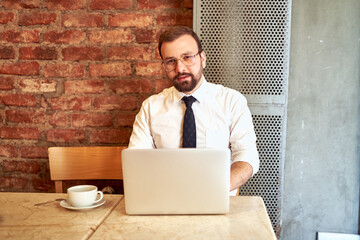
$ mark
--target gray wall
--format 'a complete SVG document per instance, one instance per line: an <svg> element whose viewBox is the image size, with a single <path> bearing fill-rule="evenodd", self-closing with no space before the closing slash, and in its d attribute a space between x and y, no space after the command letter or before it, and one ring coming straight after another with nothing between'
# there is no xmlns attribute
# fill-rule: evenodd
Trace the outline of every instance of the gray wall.
<svg viewBox="0 0 360 240"><path fill-rule="evenodd" d="M360 113L359 109L360 81L360 0L293 0L292 5L290 64L286 150L283 201L282 226L281 239L290 240L316 239L316 231L322 231L349 233L358 233L360 164L359 143Z"/></svg>

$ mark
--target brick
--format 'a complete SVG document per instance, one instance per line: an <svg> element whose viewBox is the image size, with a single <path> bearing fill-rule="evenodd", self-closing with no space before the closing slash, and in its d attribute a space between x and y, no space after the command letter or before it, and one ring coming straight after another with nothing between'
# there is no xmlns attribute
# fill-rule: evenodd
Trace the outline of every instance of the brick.
<svg viewBox="0 0 360 240"><path fill-rule="evenodd" d="M1 127L0 130L0 138L9 139L25 139L36 140L40 139L40 132L38 129L34 128L27 128L7 127Z"/></svg>
<svg viewBox="0 0 360 240"><path fill-rule="evenodd" d="M63 60L67 61L76 60L91 60L96 61L103 60L104 58L103 50L101 48L95 47L67 47L62 50Z"/></svg>
<svg viewBox="0 0 360 240"><path fill-rule="evenodd" d="M48 158L48 147L46 146L22 146L21 149L21 157L24 158Z"/></svg>
<svg viewBox="0 0 360 240"><path fill-rule="evenodd" d="M108 44L113 44L126 43L131 42L131 30L129 29L117 29L113 30L109 30L105 31L103 30L93 31L89 32L89 41L93 43Z"/></svg>
<svg viewBox="0 0 360 240"><path fill-rule="evenodd" d="M44 33L44 42L50 43L65 44L74 44L83 42L86 38L86 36L85 32L78 30L65 30L67 31L60 32L52 31Z"/></svg>
<svg viewBox="0 0 360 240"><path fill-rule="evenodd" d="M7 30L9 31L4 31L1 36L1 40L6 42L15 43L39 43L40 41L40 32L37 30L27 30L19 31Z"/></svg>
<svg viewBox="0 0 360 240"><path fill-rule="evenodd" d="M152 26L154 21L153 16L149 14L133 13L120 13L122 14L113 15L109 16L109 26L114 27L140 27L144 28L145 27Z"/></svg>
<svg viewBox="0 0 360 240"><path fill-rule="evenodd" d="M6 172L11 172L18 171L24 173L34 173L32 174L39 173L41 169L41 168L40 164L36 161L12 161L4 160L3 163L3 171Z"/></svg>
<svg viewBox="0 0 360 240"><path fill-rule="evenodd" d="M32 107L36 106L37 101L35 97L33 95L25 94L8 94L6 95L0 95L0 103L1 101L4 105L11 106L17 106Z"/></svg>
<svg viewBox="0 0 360 240"><path fill-rule="evenodd" d="M75 0L77 1L71 0L44 0L44 6L50 10L74 10L85 9L86 7L86 0Z"/></svg>
<svg viewBox="0 0 360 240"><path fill-rule="evenodd" d="M180 8L181 0L138 0L138 9L164 9L168 8L173 9L178 9Z"/></svg>
<svg viewBox="0 0 360 240"><path fill-rule="evenodd" d="M96 10L115 9L128 9L133 7L133 0L105 0L107 1L101 0L91 0L90 3L90 8Z"/></svg>
<svg viewBox="0 0 360 240"><path fill-rule="evenodd" d="M110 61L111 60L151 60L153 57L153 53L154 51L152 47L140 46L131 46L129 47L115 47L109 48L108 52Z"/></svg>
<svg viewBox="0 0 360 240"><path fill-rule="evenodd" d="M115 81L110 82L110 89L117 94L132 93L151 93L152 89L152 85L150 80L119 80Z"/></svg>
<svg viewBox="0 0 360 240"><path fill-rule="evenodd" d="M162 61L162 59L158 50L158 48L157 48L155 56L155 60L156 59L160 61Z"/></svg>
<svg viewBox="0 0 360 240"><path fill-rule="evenodd" d="M12 90L14 87L14 79L10 77L4 77L0 76L0 90ZM0 98L1 100L1 96Z"/></svg>
<svg viewBox="0 0 360 240"><path fill-rule="evenodd" d="M172 86L173 86L170 80L168 79L157 79L159 80L155 80L155 93L159 93L160 92L166 88L168 88Z"/></svg>
<svg viewBox="0 0 360 240"><path fill-rule="evenodd" d="M27 12L23 13L19 13L18 25L22 26L41 25L48 25L55 22L57 18L57 14L56 13L42 12Z"/></svg>
<svg viewBox="0 0 360 240"><path fill-rule="evenodd" d="M22 190L29 186L29 179L27 179L19 177L4 176L0 176L0 187L1 189L18 190Z"/></svg>
<svg viewBox="0 0 360 240"><path fill-rule="evenodd" d="M110 130L103 130L93 131L90 135L90 143L109 143L124 144L128 144L130 137L130 131L127 129L112 129Z"/></svg>
<svg viewBox="0 0 360 240"><path fill-rule="evenodd" d="M161 64L162 62L162 57L161 57L159 52L158 49L159 48L156 48L155 55L155 60L158 60Z"/></svg>
<svg viewBox="0 0 360 240"><path fill-rule="evenodd" d="M22 92L42 93L45 93L56 92L57 82L58 81L43 79L22 79L20 80L19 81L19 88L20 86Z"/></svg>
<svg viewBox="0 0 360 240"><path fill-rule="evenodd" d="M57 58L57 51L55 47L24 47L19 49L19 59L36 60L56 60Z"/></svg>
<svg viewBox="0 0 360 240"><path fill-rule="evenodd" d="M60 112L56 112L50 115L49 116L49 124L53 126L56 126L65 127L69 125L68 116L68 114L66 113Z"/></svg>
<svg viewBox="0 0 360 240"><path fill-rule="evenodd" d="M67 13L62 15L62 26L67 27L103 27L104 25L103 15L99 13Z"/></svg>
<svg viewBox="0 0 360 240"><path fill-rule="evenodd" d="M143 102L148 98L153 94L144 94L140 95L138 99L141 104Z"/></svg>
<svg viewBox="0 0 360 240"><path fill-rule="evenodd" d="M43 70L44 72L44 76L47 77L83 77L85 73L85 71L84 66L80 65L64 64L48 64L50 65L45 65Z"/></svg>
<svg viewBox="0 0 360 240"><path fill-rule="evenodd" d="M51 181L49 177L45 178L34 177L33 179L32 177L33 188L38 191L45 192L54 192L54 181Z"/></svg>
<svg viewBox="0 0 360 240"><path fill-rule="evenodd" d="M2 5L3 5L5 9L30 9L39 8L40 6L40 0L3 0L2 3L3 1Z"/></svg>
<svg viewBox="0 0 360 240"><path fill-rule="evenodd" d="M157 17L156 21L158 26L175 26L180 25L185 26L192 27L193 23L193 15L192 10L186 10L188 11L177 13L169 13L161 14Z"/></svg>
<svg viewBox="0 0 360 240"><path fill-rule="evenodd" d="M164 75L164 71L162 67L160 62L146 62L142 63L136 63L135 66L136 75L141 76L147 77L156 76L160 76Z"/></svg>
<svg viewBox="0 0 360 240"><path fill-rule="evenodd" d="M8 122L23 123L42 124L46 122L46 115L45 111L35 111L15 110L8 110L5 112L6 116L6 121Z"/></svg>
<svg viewBox="0 0 360 240"><path fill-rule="evenodd" d="M135 29L135 36L136 42L141 44L148 43L156 43L158 38L157 35L158 31L157 30L141 29L137 28L139 29Z"/></svg>
<svg viewBox="0 0 360 240"><path fill-rule="evenodd" d="M73 114L72 117L72 126L75 127L111 127L112 125L112 119L111 115L107 114Z"/></svg>
<svg viewBox="0 0 360 240"><path fill-rule="evenodd" d="M18 150L16 146L8 145L0 145L0 156L5 157L17 157L18 155Z"/></svg>
<svg viewBox="0 0 360 240"><path fill-rule="evenodd" d="M26 76L35 75L39 75L39 63L35 62L22 62L20 63L11 63L5 64L5 63L0 66L0 74L19 75L28 75Z"/></svg>
<svg viewBox="0 0 360 240"><path fill-rule="evenodd" d="M122 113L120 114L119 114L117 119L118 123L119 126L122 127L132 127L135 120L135 118L136 114L126 114Z"/></svg>
<svg viewBox="0 0 360 240"><path fill-rule="evenodd" d="M112 110L116 109L127 110L135 110L137 106L137 101L136 97L130 96L125 96L127 97L121 96L111 96L107 97L99 97L94 99L94 103L93 104L95 108L102 110Z"/></svg>
<svg viewBox="0 0 360 240"><path fill-rule="evenodd" d="M46 135L47 141L52 142L72 143L81 143L85 142L86 138L86 136L85 131L81 130L65 129L55 129L51 130L46 131Z"/></svg>
<svg viewBox="0 0 360 240"><path fill-rule="evenodd" d="M193 0L184 0L183 7L184 5L184 9L185 8L193 9Z"/></svg>
<svg viewBox="0 0 360 240"><path fill-rule="evenodd" d="M103 92L105 88L104 85L104 80L85 80L81 81L77 80L78 81L66 81L64 84L65 93L67 94L86 93L99 93Z"/></svg>
<svg viewBox="0 0 360 240"><path fill-rule="evenodd" d="M126 62L120 62L122 63L118 63L98 64L90 64L89 68L89 72L90 76L103 77L107 77L124 76L128 76L132 74L131 66L130 63Z"/></svg>
<svg viewBox="0 0 360 240"><path fill-rule="evenodd" d="M50 105L52 110L86 110L90 109L91 105L91 99L88 97L76 97L71 96L73 97L61 97L49 99Z"/></svg>
<svg viewBox="0 0 360 240"><path fill-rule="evenodd" d="M14 59L15 57L15 52L13 48L14 47L0 47L0 59Z"/></svg>
<svg viewBox="0 0 360 240"><path fill-rule="evenodd" d="M40 100L39 106L42 108L49 108L49 104L47 100L44 96L45 95L41 95Z"/></svg>
<svg viewBox="0 0 360 240"><path fill-rule="evenodd" d="M14 14L11 12L0 12L0 24L5 24L13 21L14 19Z"/></svg>

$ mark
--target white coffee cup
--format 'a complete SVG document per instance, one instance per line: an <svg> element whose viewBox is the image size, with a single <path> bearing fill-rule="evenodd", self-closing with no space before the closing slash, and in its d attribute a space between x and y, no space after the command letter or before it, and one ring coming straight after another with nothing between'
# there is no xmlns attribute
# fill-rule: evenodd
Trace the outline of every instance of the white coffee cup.
<svg viewBox="0 0 360 240"><path fill-rule="evenodd" d="M76 207L85 207L93 205L93 204L98 202L103 199L103 194L100 190L99 192L97 187L93 185L77 185L79 186L74 186L67 189L68 202L73 206ZM101 196L97 198L98 194Z"/></svg>

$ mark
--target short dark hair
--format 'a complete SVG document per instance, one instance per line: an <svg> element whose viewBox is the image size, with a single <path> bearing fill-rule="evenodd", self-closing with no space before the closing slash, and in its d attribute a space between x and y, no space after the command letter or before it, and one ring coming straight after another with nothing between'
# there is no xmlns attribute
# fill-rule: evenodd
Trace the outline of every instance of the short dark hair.
<svg viewBox="0 0 360 240"><path fill-rule="evenodd" d="M177 27L173 27L165 31L161 34L159 38L159 42L158 47L159 53L162 59L161 50L162 44L165 42L171 42L175 40L184 35L189 35L193 37L197 44L198 48L198 52L203 52L201 42L198 36L197 35L191 28L183 26L175 26Z"/></svg>

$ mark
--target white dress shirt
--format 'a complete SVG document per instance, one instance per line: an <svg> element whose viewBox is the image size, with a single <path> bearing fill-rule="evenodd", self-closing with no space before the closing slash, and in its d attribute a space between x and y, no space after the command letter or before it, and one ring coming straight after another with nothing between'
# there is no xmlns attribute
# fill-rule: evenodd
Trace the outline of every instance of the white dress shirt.
<svg viewBox="0 0 360 240"><path fill-rule="evenodd" d="M230 148L231 154L232 162L241 161L247 162L252 166L254 175L259 168L259 160L256 145L256 139L250 111L249 111L245 97L237 91L223 86L210 83L203 79L201 86L191 95L197 99L192 106L195 117L197 140L197 148ZM133 127L133 131L130 139L129 148L181 148L182 138L182 129L183 119L186 107L181 98L186 95L172 87L150 97L144 101L140 110L136 117Z"/></svg>

